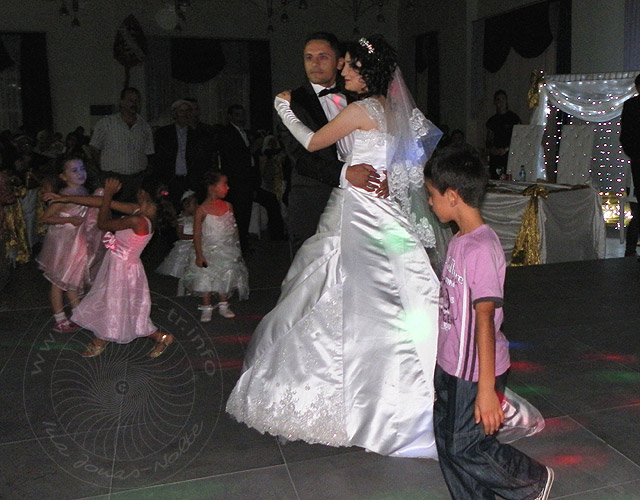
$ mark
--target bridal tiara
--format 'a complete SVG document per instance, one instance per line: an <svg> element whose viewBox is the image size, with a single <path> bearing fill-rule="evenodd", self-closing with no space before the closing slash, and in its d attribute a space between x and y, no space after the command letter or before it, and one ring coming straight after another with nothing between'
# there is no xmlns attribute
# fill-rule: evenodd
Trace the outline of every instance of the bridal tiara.
<svg viewBox="0 0 640 500"><path fill-rule="evenodd" d="M373 54L374 52L375 51L373 46L366 38L362 37L359 41L359 44L364 47L368 49L367 50L369 54Z"/></svg>

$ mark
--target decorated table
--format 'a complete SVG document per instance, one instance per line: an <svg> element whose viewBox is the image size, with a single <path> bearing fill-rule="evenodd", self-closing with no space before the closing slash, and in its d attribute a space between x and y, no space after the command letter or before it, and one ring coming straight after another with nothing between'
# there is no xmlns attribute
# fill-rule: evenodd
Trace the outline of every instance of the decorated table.
<svg viewBox="0 0 640 500"><path fill-rule="evenodd" d="M557 184L502 181L492 181L481 207L482 215L486 223L496 231L502 245L507 262L511 265L528 265L604 258L606 241L605 226L599 192L587 185L572 186Z"/></svg>

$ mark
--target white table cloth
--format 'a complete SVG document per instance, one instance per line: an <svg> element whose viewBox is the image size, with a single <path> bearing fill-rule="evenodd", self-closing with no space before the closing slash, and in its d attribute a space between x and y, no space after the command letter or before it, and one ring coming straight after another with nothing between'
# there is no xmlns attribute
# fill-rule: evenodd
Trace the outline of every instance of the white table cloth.
<svg viewBox="0 0 640 500"><path fill-rule="evenodd" d="M599 193L591 187L582 187L551 184L541 184L549 193L548 198L538 198L538 226L540 238L540 263L553 263L570 261L599 259L604 258L606 239L605 226ZM507 262L510 263L515 241L521 226L522 217L530 201L530 196L522 196L523 191L534 183L509 182L495 181L490 187L481 206L482 215L486 223L496 231L501 242Z"/></svg>

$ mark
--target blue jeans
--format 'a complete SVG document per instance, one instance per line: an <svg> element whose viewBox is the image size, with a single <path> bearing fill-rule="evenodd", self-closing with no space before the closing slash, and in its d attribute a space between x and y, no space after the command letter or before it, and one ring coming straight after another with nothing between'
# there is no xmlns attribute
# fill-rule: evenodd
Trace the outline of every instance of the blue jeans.
<svg viewBox="0 0 640 500"><path fill-rule="evenodd" d="M509 445L500 443L494 435L485 435L482 423L475 424L474 407L477 391L477 382L469 382L447 374L440 366L436 366L435 383L437 398L434 409L434 423L439 462L447 485L453 500L495 500L495 495L511 500L532 500L543 490L547 477L546 467ZM496 389L500 394L505 390L506 374L496 378Z"/></svg>

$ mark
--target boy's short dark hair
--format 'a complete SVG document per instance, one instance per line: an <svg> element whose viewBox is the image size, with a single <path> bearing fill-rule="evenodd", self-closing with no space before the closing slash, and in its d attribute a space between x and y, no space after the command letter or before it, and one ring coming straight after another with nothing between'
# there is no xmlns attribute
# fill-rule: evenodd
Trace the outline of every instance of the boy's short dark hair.
<svg viewBox="0 0 640 500"><path fill-rule="evenodd" d="M448 189L455 190L465 203L474 208L479 208L485 193L488 180L488 174L479 156L471 148L465 147L463 148L445 148L433 156L426 165L424 171L425 177L442 195Z"/></svg>

